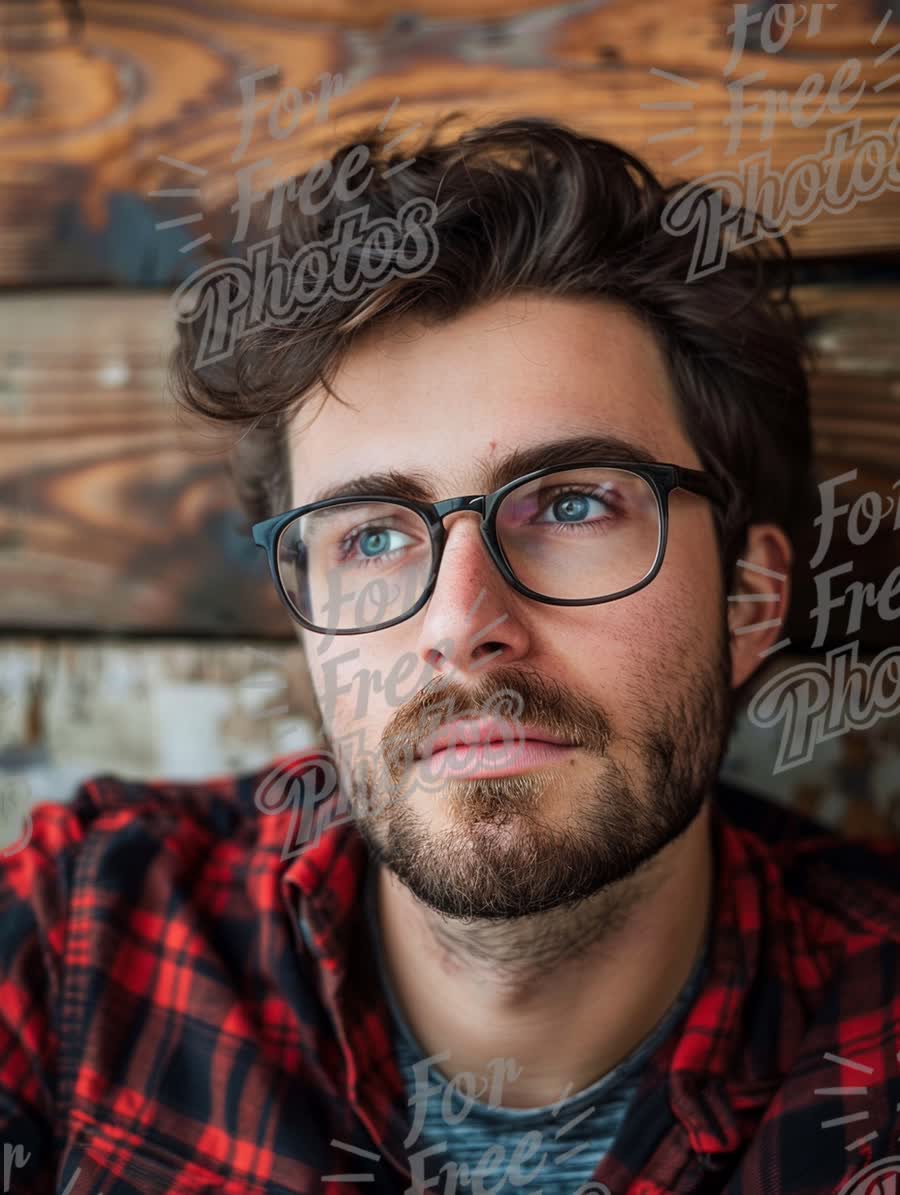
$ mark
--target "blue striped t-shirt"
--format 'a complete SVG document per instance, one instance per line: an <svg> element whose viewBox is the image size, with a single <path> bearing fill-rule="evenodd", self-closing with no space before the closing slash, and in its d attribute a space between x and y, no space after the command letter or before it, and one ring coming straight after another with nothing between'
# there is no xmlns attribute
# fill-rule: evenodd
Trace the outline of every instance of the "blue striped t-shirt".
<svg viewBox="0 0 900 1195"><path fill-rule="evenodd" d="M702 986L707 956L707 944L677 998L654 1028L618 1066L573 1096L561 1091L558 1102L538 1108L500 1107L501 1091L521 1073L513 1059L494 1058L476 1088L474 1076L460 1076L449 1082L435 1064L450 1057L449 1052L426 1058L403 1017L385 967L377 915L376 868L369 865L366 883L366 914L392 1020L393 1046L409 1099L412 1125L406 1148L413 1179L441 1174L441 1180L427 1189L441 1195L444 1191L505 1193L525 1191L531 1195L576 1195L589 1181L614 1140L638 1084L643 1065L685 1015ZM603 1187L587 1185L583 1190L604 1195Z"/></svg>

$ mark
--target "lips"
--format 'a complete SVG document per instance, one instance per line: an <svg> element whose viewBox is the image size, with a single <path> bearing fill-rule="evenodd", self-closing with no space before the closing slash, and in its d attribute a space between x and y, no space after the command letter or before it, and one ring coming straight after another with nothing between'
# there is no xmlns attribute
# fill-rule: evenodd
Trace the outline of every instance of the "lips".
<svg viewBox="0 0 900 1195"><path fill-rule="evenodd" d="M458 719L443 725L433 734L426 739L415 754L415 759L424 759L449 748L495 743L504 744L531 742L540 742L565 746L575 746L570 740L539 727L493 717L475 719Z"/></svg>

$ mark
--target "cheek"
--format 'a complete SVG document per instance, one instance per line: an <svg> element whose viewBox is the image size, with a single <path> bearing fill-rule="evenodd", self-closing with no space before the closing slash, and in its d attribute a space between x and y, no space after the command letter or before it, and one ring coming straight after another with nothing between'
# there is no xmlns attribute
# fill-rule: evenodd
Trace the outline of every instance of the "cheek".
<svg viewBox="0 0 900 1195"><path fill-rule="evenodd" d="M370 744L377 739L394 710L410 698L431 674L420 675L425 667L411 651L402 652L385 642L380 645L384 650L372 651L374 645L367 643L365 652L350 636L321 641L308 656L311 677L323 722L332 737L362 733L364 742Z"/></svg>
<svg viewBox="0 0 900 1195"><path fill-rule="evenodd" d="M691 684L700 669L710 667L718 649L722 598L716 575L709 573L703 578L693 569L670 567L668 555L660 572L646 588L619 601L593 608L585 607L576 625L569 627L559 645L570 665L568 672L572 682L586 694L595 696L613 720L624 727L633 718L642 719L641 709L657 707Z"/></svg>
<svg viewBox="0 0 900 1195"><path fill-rule="evenodd" d="M648 588L648 621L657 651L679 675L689 680L715 664L723 637L724 603L720 565L713 529L709 527L690 535L682 535L669 545L665 562L658 576Z"/></svg>
<svg viewBox="0 0 900 1195"><path fill-rule="evenodd" d="M334 638L330 642L318 636L308 657L310 672L318 705L325 729L334 737L357 727L371 700L367 675L360 662L360 651L347 638Z"/></svg>
<svg viewBox="0 0 900 1195"><path fill-rule="evenodd" d="M675 599L698 608L700 618L722 618L723 590L722 565L712 514L707 510L698 510L671 522L665 558L659 577L673 590Z"/></svg>

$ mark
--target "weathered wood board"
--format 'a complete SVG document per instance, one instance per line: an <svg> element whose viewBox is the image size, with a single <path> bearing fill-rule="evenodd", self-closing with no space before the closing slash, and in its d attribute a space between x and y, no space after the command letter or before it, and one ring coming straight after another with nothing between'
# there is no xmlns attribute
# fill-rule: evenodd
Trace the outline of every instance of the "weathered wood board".
<svg viewBox="0 0 900 1195"><path fill-rule="evenodd" d="M106 639L94 642L24 638L0 643L0 853L26 837L28 809L40 801L69 799L80 781L105 772L136 780L197 780L266 768L276 757L302 750L316 741L316 716L300 650L249 642L141 643ZM745 701L738 714L722 773L737 783L791 805L851 834L900 834L900 711L861 731L850 728L816 746L809 759L792 768L778 770L779 729L763 729L749 717ZM764 663L753 690L798 664L797 656L783 655Z"/></svg>
<svg viewBox="0 0 900 1195"><path fill-rule="evenodd" d="M247 0L218 4L169 0L43 0L0 8L0 34L7 53L0 75L0 285L84 282L169 283L202 260L203 246L183 257L178 250L204 230L231 237L221 216L237 192L234 157L243 125L241 79L275 66L279 73L259 82L258 95L271 101L253 120L253 135L239 164L271 160L271 180L288 177L380 121L398 100L389 128L396 133L460 110L468 123L530 113L558 118L638 152L670 179L738 169L744 159L770 150L772 170L783 176L801 157L823 153L831 133L858 117L861 139L889 131L899 112L900 78L891 50L900 39L900 11L884 0L846 0L808 7L782 46L779 23L753 24L738 58L733 6L717 0L567 0L409 0L400 10L387 2ZM824 256L881 252L900 248L900 197L895 189L854 187L855 200L794 228L791 242L801 255ZM284 105L268 123L279 90L313 91L296 120ZM195 185L194 197L151 199L151 192ZM194 223L159 231L153 225L189 215ZM841 168L841 191L853 170L851 153Z"/></svg>
<svg viewBox="0 0 900 1195"><path fill-rule="evenodd" d="M165 363L175 330L169 298L161 293L96 291L29 292L0 297L0 629L215 636L234 635L291 640L295 632L275 595L260 551L251 541L224 468L228 443L239 431L224 433L180 418L165 388ZM851 501L872 489L889 499L900 476L900 288L889 286L817 286L797 291L821 359L813 383L813 415L818 475L823 480L857 469L858 477L840 490ZM833 548L822 568L852 559L855 579L883 581L900 562L900 536L889 517L866 545L849 544L846 518L838 521ZM808 614L815 602L801 564L791 633L795 650L813 633ZM897 625L866 609L862 642L872 651L896 641ZM846 638L835 616L837 642Z"/></svg>
<svg viewBox="0 0 900 1195"><path fill-rule="evenodd" d="M263 765L270 757L302 748L312 740L317 719L303 655L298 646L277 648L248 641L200 644L185 641L156 644L104 638L93 642L18 637L0 641L0 777L26 776L35 798L52 798L74 780L99 771L112 770L133 778L171 777L188 779Z"/></svg>

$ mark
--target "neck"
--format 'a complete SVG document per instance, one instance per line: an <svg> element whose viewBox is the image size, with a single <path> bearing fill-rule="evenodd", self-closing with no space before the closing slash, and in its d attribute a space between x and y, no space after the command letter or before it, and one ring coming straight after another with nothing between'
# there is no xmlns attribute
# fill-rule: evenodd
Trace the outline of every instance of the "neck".
<svg viewBox="0 0 900 1195"><path fill-rule="evenodd" d="M556 909L508 922L449 920L421 903L382 866L378 876L378 911L386 967L397 998L409 1026L427 1056L450 1053L438 1067L450 1078L467 1072L490 1080L502 1058L521 1075L498 1102L515 1108L550 1104L589 1085L622 1061L661 1019L690 975L705 942L712 891L712 854L708 801L686 831L635 874L575 906Z"/></svg>

